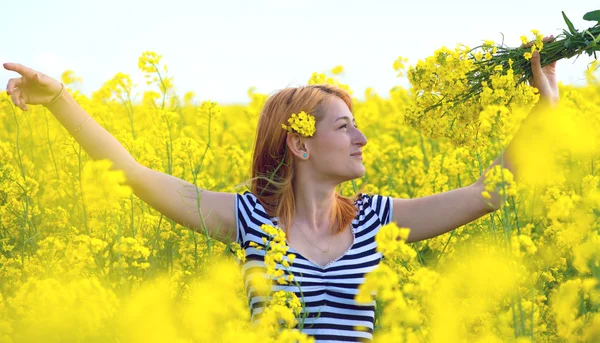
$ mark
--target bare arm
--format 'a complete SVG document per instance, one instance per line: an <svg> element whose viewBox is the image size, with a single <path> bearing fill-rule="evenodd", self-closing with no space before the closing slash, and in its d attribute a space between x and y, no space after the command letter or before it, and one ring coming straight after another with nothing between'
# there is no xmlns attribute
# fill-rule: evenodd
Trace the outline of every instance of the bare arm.
<svg viewBox="0 0 600 343"><path fill-rule="evenodd" d="M236 227L235 218L235 194L222 192L215 192L201 189L193 184L173 176L140 165L133 176L132 188L138 197L163 214L181 225L225 243L236 240L235 231Z"/></svg>
<svg viewBox="0 0 600 343"><path fill-rule="evenodd" d="M540 139L535 135L544 128L545 114L557 105L559 100L559 92L556 74L556 61L549 64L543 67L541 65L539 53L535 52L531 59L531 65L533 77L530 83L538 90L540 97L538 102L523 121L518 130L503 152L500 155L486 170L476 182L476 186L480 191L484 191L486 173L496 165L501 165L512 173L515 181L519 181L520 177L521 166L518 164L519 156L519 149L526 149L532 139ZM495 209L499 209L505 201L505 197L499 189L490 193L489 203ZM552 36L544 38L544 42L550 41L555 38ZM530 42L527 46L531 46Z"/></svg>
<svg viewBox="0 0 600 343"><path fill-rule="evenodd" d="M544 111L548 105L544 103L539 103L531 112L528 117L522 124L520 129L504 151L486 170L475 183L465 187L416 199L406 199L394 198L392 218L399 227L407 227L411 229L407 242L412 242L430 238L443 234L479 218L484 215L500 209L506 200L500 189L489 192L490 198L486 199L481 195L485 188L486 173L498 164L510 170L518 179L518 166L514 163L520 141L529 139L528 132L532 132L530 127L542 118Z"/></svg>
<svg viewBox="0 0 600 343"><path fill-rule="evenodd" d="M536 126L544 118L543 113L558 102L559 94L555 71L556 61L542 68L540 64L539 54L534 53L531 63L533 74L533 84L538 90L540 94L540 100L525 120L505 150L486 170L475 183L469 186L417 199L393 199L393 208L392 219L399 227L407 227L411 229L407 242L412 242L434 237L452 230L466 224L500 208L505 200L499 189L490 193L491 199L485 199L481 194L485 189L486 172L496 165L501 164L515 175L515 180L518 180L519 168L516 162L519 147L530 138L532 132L536 132ZM553 38L545 37L545 42Z"/></svg>
<svg viewBox="0 0 600 343"><path fill-rule="evenodd" d="M492 211L480 194L481 192L475 183L468 186L441 193L419 198L411 199L394 198L393 203L392 220L400 227L406 227L411 229L407 242L414 242L434 237L443 234L468 223Z"/></svg>
<svg viewBox="0 0 600 343"><path fill-rule="evenodd" d="M28 105L43 105L49 109L56 118L75 139L93 160L107 159L113 162L113 169L123 170L129 180L133 171L138 168L138 164L128 151L106 130L92 118L85 111L64 88L58 81L44 74L19 64L5 62L4 67L8 70L14 71L20 74L20 78L9 79L6 90L14 104L24 111L28 110ZM86 124L78 131L73 132L84 123Z"/></svg>
<svg viewBox="0 0 600 343"><path fill-rule="evenodd" d="M128 183L138 197L163 214L180 224L196 231L224 241L230 238L235 239L235 220L234 205L235 195L230 193L213 192L199 189L195 185L167 174L155 171L139 164L118 140L92 118L85 111L62 86L59 82L41 73L18 64L6 63L5 68L19 73L22 77L9 80L6 92L11 95L12 102L24 111L28 110L27 104L45 105L63 126L68 130L91 158L95 160L107 159L113 163L112 169L124 171Z"/></svg>

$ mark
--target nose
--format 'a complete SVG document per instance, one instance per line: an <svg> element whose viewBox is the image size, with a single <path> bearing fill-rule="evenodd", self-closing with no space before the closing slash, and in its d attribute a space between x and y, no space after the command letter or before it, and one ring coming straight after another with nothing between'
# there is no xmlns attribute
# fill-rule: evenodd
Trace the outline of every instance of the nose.
<svg viewBox="0 0 600 343"><path fill-rule="evenodd" d="M355 129L356 133L354 140L355 144L362 147L363 145L364 147L367 143L367 139L365 135L358 129Z"/></svg>

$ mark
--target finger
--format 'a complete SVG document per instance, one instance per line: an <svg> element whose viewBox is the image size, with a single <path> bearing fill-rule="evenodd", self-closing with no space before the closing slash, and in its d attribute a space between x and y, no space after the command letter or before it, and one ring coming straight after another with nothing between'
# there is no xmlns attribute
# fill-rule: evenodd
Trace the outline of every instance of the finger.
<svg viewBox="0 0 600 343"><path fill-rule="evenodd" d="M548 43L554 41L555 37L552 35L548 36L545 36L542 40L543 43ZM536 40L532 40L525 44L523 44L522 43L521 48L529 48L533 46L536 42Z"/></svg>
<svg viewBox="0 0 600 343"><path fill-rule="evenodd" d="M34 71L34 73L32 77L33 79L33 83L37 85L41 85L48 86L49 84L50 78L44 74L36 71Z"/></svg>
<svg viewBox="0 0 600 343"><path fill-rule="evenodd" d="M18 96L20 105L20 107L23 111L27 111L28 109L27 103L25 99L24 94L22 90L23 89L18 88L19 92Z"/></svg>
<svg viewBox="0 0 600 343"><path fill-rule="evenodd" d="M539 84L539 82L543 76L544 75L542 69L540 61L540 56L538 51L534 51L531 58L531 64L533 76L533 80L535 84Z"/></svg>
<svg viewBox="0 0 600 343"><path fill-rule="evenodd" d="M19 99L17 94L16 93L18 92L13 92L10 94L11 98L12 101L15 106L18 106L19 102Z"/></svg>
<svg viewBox="0 0 600 343"><path fill-rule="evenodd" d="M4 63L3 65L5 69L16 72L23 76L28 77L33 77L34 71L31 69L20 64L16 63Z"/></svg>
<svg viewBox="0 0 600 343"><path fill-rule="evenodd" d="M524 44L521 45L521 48L529 48L535 44L537 42L534 40L530 41L528 43Z"/></svg>
<svg viewBox="0 0 600 343"><path fill-rule="evenodd" d="M6 89L7 94L10 95L13 91L13 90L21 85L22 81L22 79L20 78L13 78L8 81Z"/></svg>
<svg viewBox="0 0 600 343"><path fill-rule="evenodd" d="M545 43L553 42L552 41L556 38L552 35L544 37L542 41Z"/></svg>
<svg viewBox="0 0 600 343"><path fill-rule="evenodd" d="M27 110L26 107L24 99L22 97L21 89L18 88L14 90L11 95L11 99L15 105L16 106L25 111Z"/></svg>

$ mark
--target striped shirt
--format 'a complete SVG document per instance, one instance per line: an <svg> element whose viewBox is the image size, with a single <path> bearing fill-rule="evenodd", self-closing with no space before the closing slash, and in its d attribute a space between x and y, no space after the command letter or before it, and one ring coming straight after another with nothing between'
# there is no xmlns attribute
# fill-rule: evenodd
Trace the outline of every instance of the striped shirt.
<svg viewBox="0 0 600 343"><path fill-rule="evenodd" d="M383 256L376 251L375 237L381 226L391 222L392 204L391 197L360 194L356 200L357 214L352 223L353 243L344 254L324 266L309 260L289 246L288 252L297 256L289 270L294 274L295 281L290 285L280 285L274 282L272 286L272 292L282 290L294 292L304 305L304 313L300 316L307 316L304 321L302 332L315 338L315 342L363 342L372 340L374 323L375 300L368 304L358 304L354 299L359 287L365 280L365 274L375 269ZM246 252L246 261L242 267L242 275L253 322L259 320L266 300L264 296L257 295L254 288L248 280L259 272L264 278L266 273L264 262L265 251L250 247L250 241L264 247L262 237L269 237L260 227L263 223L277 227L277 218L269 217L255 195L247 191L243 194L236 194L236 217L237 227L236 240ZM362 332L355 327L363 327ZM295 282L299 284L301 288L296 287Z"/></svg>

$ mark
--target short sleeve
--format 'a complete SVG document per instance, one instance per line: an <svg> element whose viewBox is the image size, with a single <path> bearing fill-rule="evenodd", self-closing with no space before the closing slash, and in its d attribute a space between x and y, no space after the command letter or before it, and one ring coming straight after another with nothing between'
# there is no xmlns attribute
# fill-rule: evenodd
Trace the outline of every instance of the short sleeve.
<svg viewBox="0 0 600 343"><path fill-rule="evenodd" d="M361 194L360 198L362 207L361 211L366 211L368 207L375 215L379 220L382 226L388 224L392 221L393 199L391 196Z"/></svg>
<svg viewBox="0 0 600 343"><path fill-rule="evenodd" d="M244 247L246 240L246 236L253 216L257 201L257 198L251 192L247 191L242 194L236 194L235 201L236 229L236 241L240 246Z"/></svg>

